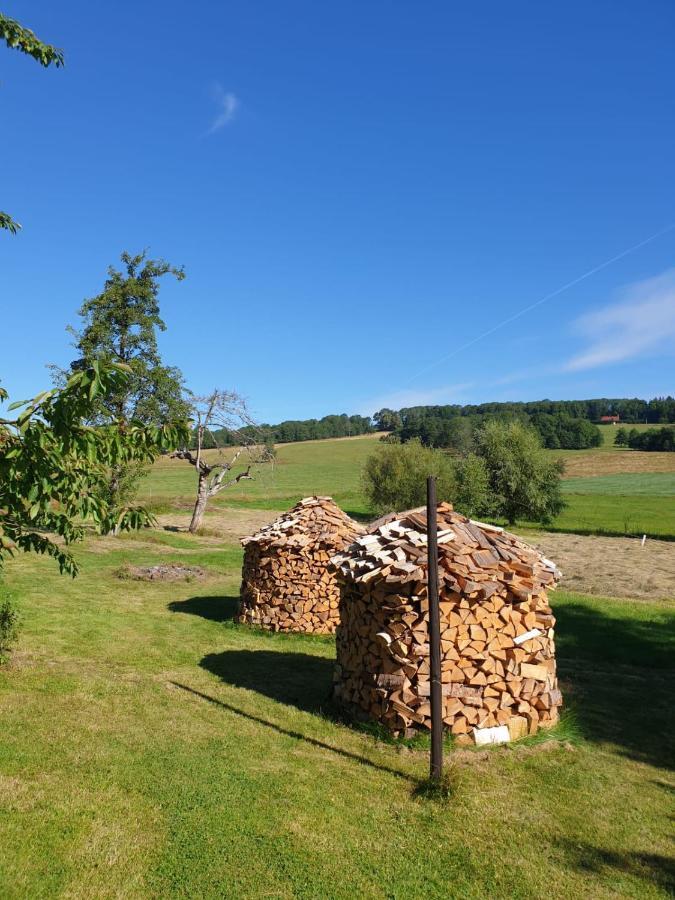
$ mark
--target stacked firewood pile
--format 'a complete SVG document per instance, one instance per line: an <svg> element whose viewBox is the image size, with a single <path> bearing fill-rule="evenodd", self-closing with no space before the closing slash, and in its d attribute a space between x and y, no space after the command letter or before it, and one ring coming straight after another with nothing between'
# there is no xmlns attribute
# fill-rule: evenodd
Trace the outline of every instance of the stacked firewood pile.
<svg viewBox="0 0 675 900"><path fill-rule="evenodd" d="M238 621L274 631L304 632L325 634L334 632L338 621L340 591L335 571L328 566L331 556L349 545L364 532L362 528L341 510L330 497L311 497L302 500L289 511L254 535L241 540L245 549Z"/></svg>
<svg viewBox="0 0 675 900"><path fill-rule="evenodd" d="M555 724L562 698L557 684L554 651L554 619L547 598L547 589L555 587L560 575L555 565L516 537L499 528L472 521L454 511L449 503L438 506L439 593L440 597L443 713L444 724L461 743L489 743L512 739ZM334 691L336 699L355 714L377 720L398 734L431 727L428 619L426 510L405 513L357 540L349 549L335 556L332 562L342 581Z"/></svg>

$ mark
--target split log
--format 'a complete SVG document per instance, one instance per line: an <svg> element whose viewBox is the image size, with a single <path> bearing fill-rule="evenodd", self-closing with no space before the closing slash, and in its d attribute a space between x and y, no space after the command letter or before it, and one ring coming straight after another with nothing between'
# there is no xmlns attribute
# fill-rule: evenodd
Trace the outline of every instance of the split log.
<svg viewBox="0 0 675 900"><path fill-rule="evenodd" d="M329 567L330 558L338 551L343 550L363 533L363 528L346 515L329 497L311 497L304 499L289 511L254 535L243 539L244 555L240 601L237 621L273 631L329 634L334 632L338 621L340 593L335 571Z"/></svg>
<svg viewBox="0 0 675 900"><path fill-rule="evenodd" d="M463 742L514 739L556 723L562 699L556 679L553 619L546 592L555 587L560 575L555 565L509 532L472 521L454 511L448 503L438 505L438 527L444 541L439 547L439 567L443 720L447 728ZM411 728L430 728L426 546L426 516L422 510L383 520L371 534L361 537L331 561L341 580L340 621L337 631L337 664L334 682L335 699L351 711L380 721L394 733L408 733Z"/></svg>

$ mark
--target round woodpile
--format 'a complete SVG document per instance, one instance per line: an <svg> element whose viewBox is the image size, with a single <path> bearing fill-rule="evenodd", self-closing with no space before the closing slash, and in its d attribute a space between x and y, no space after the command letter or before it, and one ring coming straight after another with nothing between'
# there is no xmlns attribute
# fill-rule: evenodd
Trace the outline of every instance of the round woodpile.
<svg viewBox="0 0 675 900"><path fill-rule="evenodd" d="M336 552L345 548L363 533L363 528L343 512L330 497L310 497L302 500L289 511L254 535L243 539L244 553L240 606L237 621L276 631L328 634L334 632L338 621L340 591L335 571L329 567L329 560Z"/></svg>
<svg viewBox="0 0 675 900"><path fill-rule="evenodd" d="M438 505L438 532L443 722L460 743L492 743L516 738L555 724L562 698L557 683L554 650L554 621L546 591L554 587L561 576L555 565L515 536L499 528L473 521L455 512L450 504ZM342 582L334 690L335 699L357 716L377 720L397 735L431 727L428 619L426 510L416 510L392 519L361 538L332 560Z"/></svg>

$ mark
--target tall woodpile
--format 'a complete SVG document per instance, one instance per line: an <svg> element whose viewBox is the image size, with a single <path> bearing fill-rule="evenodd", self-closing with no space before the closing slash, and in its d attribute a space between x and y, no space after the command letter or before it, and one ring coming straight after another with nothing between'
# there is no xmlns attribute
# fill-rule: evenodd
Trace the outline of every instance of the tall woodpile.
<svg viewBox="0 0 675 900"><path fill-rule="evenodd" d="M238 621L275 631L307 632L324 634L334 632L338 621L340 591L335 571L328 566L331 556L349 545L364 532L362 528L341 510L330 497L310 497L302 500L289 511L254 535L241 540L245 550L242 575L241 598Z"/></svg>
<svg viewBox="0 0 675 900"><path fill-rule="evenodd" d="M472 521L454 511L449 503L438 505L439 584L441 627L443 722L460 743L484 743L513 739L556 723L562 698L557 684L554 651L554 619L547 598L547 589L555 587L560 575L555 565L516 537L499 528ZM426 511L413 511L384 524L332 559L342 581L334 691L337 700L356 714L380 721L395 733L409 733L416 728L431 728L428 621Z"/></svg>

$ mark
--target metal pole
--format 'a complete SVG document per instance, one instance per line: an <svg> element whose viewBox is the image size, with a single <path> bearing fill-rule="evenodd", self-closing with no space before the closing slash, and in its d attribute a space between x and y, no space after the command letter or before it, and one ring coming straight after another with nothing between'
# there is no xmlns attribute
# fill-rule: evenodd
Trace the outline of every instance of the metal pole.
<svg viewBox="0 0 675 900"><path fill-rule="evenodd" d="M427 478L427 533L428 555L428 596L430 667L430 684L431 718L432 723L430 773L431 778L437 780L441 778L443 762L443 723L441 669L440 620L438 586L437 508L436 507L436 485L434 476Z"/></svg>

